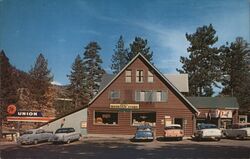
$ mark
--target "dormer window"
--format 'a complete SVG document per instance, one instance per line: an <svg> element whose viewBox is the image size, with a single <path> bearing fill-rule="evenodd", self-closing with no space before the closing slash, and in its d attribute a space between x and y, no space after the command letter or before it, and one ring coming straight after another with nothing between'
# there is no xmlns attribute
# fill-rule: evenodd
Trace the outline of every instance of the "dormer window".
<svg viewBox="0 0 250 159"><path fill-rule="evenodd" d="M137 70L136 73L136 83L143 83L143 70Z"/></svg>

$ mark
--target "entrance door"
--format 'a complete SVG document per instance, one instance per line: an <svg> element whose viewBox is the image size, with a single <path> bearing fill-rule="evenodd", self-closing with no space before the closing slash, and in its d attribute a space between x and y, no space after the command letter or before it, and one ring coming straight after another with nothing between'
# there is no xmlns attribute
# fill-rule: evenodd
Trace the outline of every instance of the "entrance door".
<svg viewBox="0 0 250 159"><path fill-rule="evenodd" d="M174 118L174 124L178 124L181 125L182 130L183 128L183 120L184 122L183 118Z"/></svg>

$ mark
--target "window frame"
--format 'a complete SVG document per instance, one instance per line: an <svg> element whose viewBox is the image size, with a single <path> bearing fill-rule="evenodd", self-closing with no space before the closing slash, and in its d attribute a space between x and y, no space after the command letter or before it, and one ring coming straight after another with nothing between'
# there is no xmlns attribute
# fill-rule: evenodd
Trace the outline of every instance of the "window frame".
<svg viewBox="0 0 250 159"><path fill-rule="evenodd" d="M120 95L120 90L110 90L109 93L109 99L113 100L120 99L121 93ZM118 93L118 96L117 97L113 97L112 94L113 93Z"/></svg>
<svg viewBox="0 0 250 159"><path fill-rule="evenodd" d="M144 81L144 70L142 69L137 69L136 72L136 83L143 83ZM140 82L139 80L140 78Z"/></svg>
<svg viewBox="0 0 250 159"><path fill-rule="evenodd" d="M126 71L125 69L125 83L132 83L132 70L131 69L127 69ZM129 72L130 72L130 75L126 73ZM129 79L131 80L128 80Z"/></svg>
<svg viewBox="0 0 250 159"><path fill-rule="evenodd" d="M93 125L100 125L104 126L102 125L111 126L118 126L119 124L119 115L118 111L106 111L98 110L94 110L93 113ZM107 113L113 114L117 114L117 122L116 120L115 124L100 123L97 123L96 120L96 114L97 112L105 114L105 113L109 114Z"/></svg>
<svg viewBox="0 0 250 159"><path fill-rule="evenodd" d="M154 83L154 73L153 75L152 71L148 70L147 74L148 72L147 76L148 74L147 78L147 82L150 83ZM152 78L152 81L148 80Z"/></svg>

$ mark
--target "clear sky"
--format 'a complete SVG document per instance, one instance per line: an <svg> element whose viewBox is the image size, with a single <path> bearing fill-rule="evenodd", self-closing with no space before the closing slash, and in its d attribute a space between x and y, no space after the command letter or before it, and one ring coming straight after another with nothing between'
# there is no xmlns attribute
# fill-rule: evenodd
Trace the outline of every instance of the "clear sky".
<svg viewBox="0 0 250 159"><path fill-rule="evenodd" d="M68 84L67 74L70 74L71 66L78 53L83 57L84 47L91 41L97 41L100 45L102 49L100 53L103 63L103 68L110 73L111 57L117 41L120 35L123 35L127 48L134 39L136 35L147 39L151 48L154 53L153 62L163 73L176 73L175 69L181 67L180 56L188 56L186 49L189 44L185 37L185 33L194 33L197 27L212 24L217 32L219 39L217 46L234 41L237 36L241 36L249 42L250 36L250 0L0 0L0 49L4 50L13 65L22 70L27 71L34 65L35 60L39 53L43 53L49 63L49 67L53 73L55 81L62 84Z"/></svg>

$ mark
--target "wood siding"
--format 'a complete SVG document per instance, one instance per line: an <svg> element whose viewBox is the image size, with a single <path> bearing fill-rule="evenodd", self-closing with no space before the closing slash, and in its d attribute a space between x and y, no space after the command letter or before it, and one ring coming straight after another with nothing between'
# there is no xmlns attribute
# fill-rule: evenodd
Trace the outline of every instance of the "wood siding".
<svg viewBox="0 0 250 159"><path fill-rule="evenodd" d="M131 112L135 111L156 112L156 122L155 131L157 136L162 136L163 134L164 126L163 121L165 116L169 116L172 118L182 118L187 121L185 125L184 130L185 136L189 136L193 134L194 116L193 112L182 101L177 95L173 93L173 89L168 86L162 81L160 77L156 75L154 71L139 58L137 58L127 69L132 70L132 83L125 83L125 72L122 72L118 78L104 91L100 95L88 108L88 134L104 134L131 135L135 133L136 127L132 125L132 116ZM147 91L151 90L158 91L167 91L167 102L135 102L135 90L140 90ZM95 111L99 111L118 112L118 125L94 125L94 115ZM118 104L116 103L139 104L139 110L123 111L110 108L110 104ZM109 92L115 90L120 91L120 99L112 100L109 97ZM136 83L136 70L143 70L143 83ZM154 75L154 83L147 83L147 75L149 69Z"/></svg>

